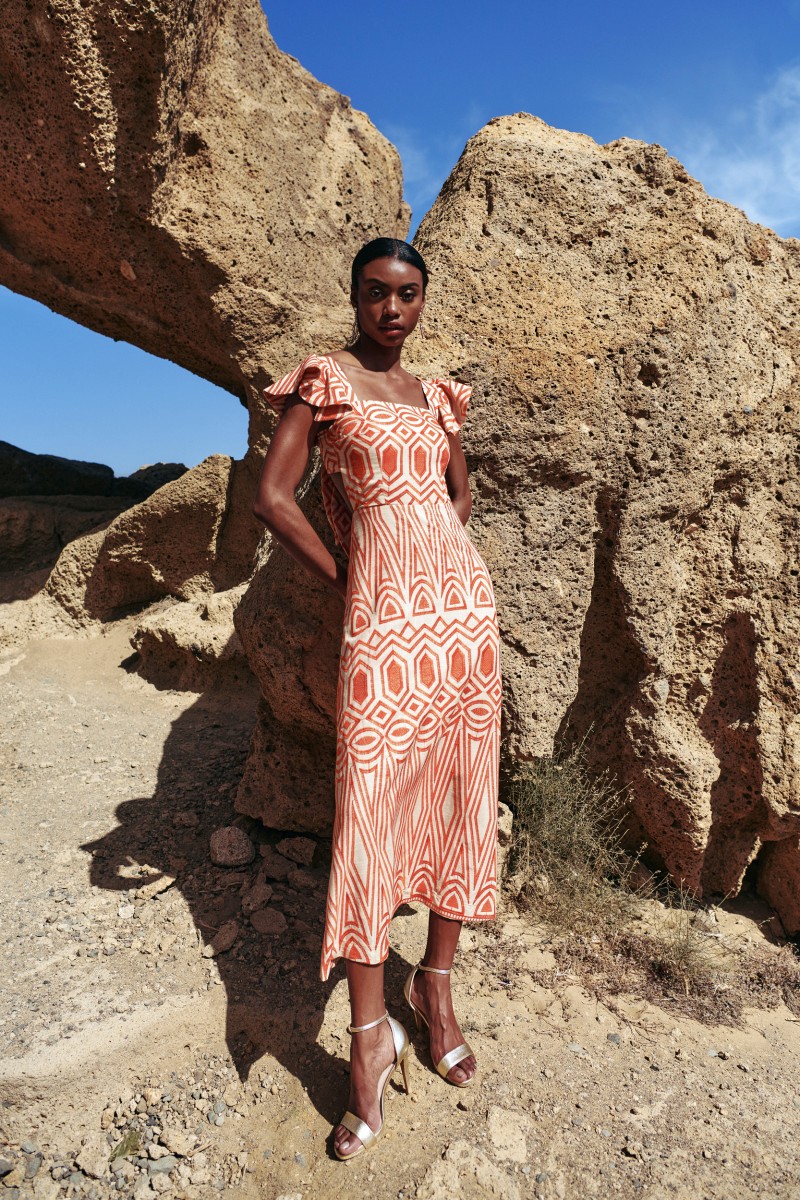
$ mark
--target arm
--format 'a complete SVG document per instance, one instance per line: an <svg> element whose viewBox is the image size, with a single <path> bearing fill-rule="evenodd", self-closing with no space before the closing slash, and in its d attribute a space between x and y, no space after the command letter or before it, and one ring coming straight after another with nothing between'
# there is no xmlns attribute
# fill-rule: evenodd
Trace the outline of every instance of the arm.
<svg viewBox="0 0 800 1200"><path fill-rule="evenodd" d="M269 529L278 543L308 571L327 584L344 597L347 584L347 572L331 555L296 503L295 490L303 477L316 436L312 407L294 395L287 402L269 446L260 475L253 512Z"/></svg>
<svg viewBox="0 0 800 1200"><path fill-rule="evenodd" d="M449 443L450 457L445 476L448 493L456 513L464 526L468 520L471 512L472 502L467 465L460 439L460 435L447 432L446 435Z"/></svg>

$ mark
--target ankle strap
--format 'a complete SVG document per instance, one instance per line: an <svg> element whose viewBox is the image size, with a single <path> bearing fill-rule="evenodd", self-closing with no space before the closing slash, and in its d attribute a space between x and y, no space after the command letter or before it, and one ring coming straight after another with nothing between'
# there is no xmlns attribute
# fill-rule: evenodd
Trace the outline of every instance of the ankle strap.
<svg viewBox="0 0 800 1200"><path fill-rule="evenodd" d="M390 1018L387 1010L379 1019L359 1027L348 1025L347 1032L352 1035L353 1034L369 1030L376 1027Z"/></svg>
<svg viewBox="0 0 800 1200"><path fill-rule="evenodd" d="M422 963L419 963L416 969L421 971L439 974L440 975L451 975L451 969L441 969L423 965Z"/></svg>

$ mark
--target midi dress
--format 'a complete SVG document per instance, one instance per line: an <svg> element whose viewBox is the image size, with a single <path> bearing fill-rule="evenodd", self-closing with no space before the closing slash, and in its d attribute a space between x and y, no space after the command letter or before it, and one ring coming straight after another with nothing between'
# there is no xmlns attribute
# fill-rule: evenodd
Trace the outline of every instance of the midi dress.
<svg viewBox="0 0 800 1200"><path fill-rule="evenodd" d="M349 558L337 691L334 831L320 972L324 981L339 957L375 965L387 959L389 923L404 902L421 902L444 917L460 920L491 919L495 914L501 679L499 636L494 594L488 567L467 535L449 497L444 474L450 457L446 432L457 433L464 419L472 389L450 379L422 379L425 407L359 398L340 365L329 355L312 355L263 393L278 414L294 392L313 408L315 422L331 422L318 432L323 503L335 539Z"/></svg>

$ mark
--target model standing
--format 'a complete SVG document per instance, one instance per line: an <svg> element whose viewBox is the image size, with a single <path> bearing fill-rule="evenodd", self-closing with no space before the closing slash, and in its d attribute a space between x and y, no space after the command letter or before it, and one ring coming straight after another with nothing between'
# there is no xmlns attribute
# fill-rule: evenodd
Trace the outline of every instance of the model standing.
<svg viewBox="0 0 800 1200"><path fill-rule="evenodd" d="M354 334L346 350L309 358L264 393L281 416L262 470L255 510L287 552L345 598L337 700L336 811L321 971L324 980L338 957L346 960L352 1024L350 1109L334 1132L335 1153L346 1160L373 1144L382 1129L384 1091L397 1065L406 1073L407 1034L385 1010L383 973L391 917L405 901L422 901L430 910L427 948L404 988L415 1018L428 1027L432 1059L444 1079L460 1087L473 1082L477 1064L453 1014L449 975L462 921L495 916L498 777L501 694L498 629L492 584L487 567L463 529L472 509L467 469L459 435L471 389L450 379L417 379L401 366L402 345L418 323L425 305L428 273L420 254L405 242L381 238L365 245L353 261L351 302L355 311ZM349 557L346 569L337 563L303 515L294 498L316 440L321 453L323 502L336 539Z"/></svg>

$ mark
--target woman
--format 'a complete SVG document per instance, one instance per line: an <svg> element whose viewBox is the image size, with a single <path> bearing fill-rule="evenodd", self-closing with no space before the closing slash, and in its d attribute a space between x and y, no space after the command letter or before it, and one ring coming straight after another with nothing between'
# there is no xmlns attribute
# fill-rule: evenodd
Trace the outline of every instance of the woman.
<svg viewBox="0 0 800 1200"><path fill-rule="evenodd" d="M264 393L281 416L264 463L254 510L292 557L345 598L337 700L336 811L321 974L326 979L336 958L345 958L352 1019L350 1108L334 1131L334 1152L348 1160L374 1143L383 1127L383 1098L389 1079L399 1064L406 1073L407 1034L385 1011L383 963L388 955L388 922L403 902L420 900L430 908L426 954L406 981L405 994L417 1022L428 1026L432 1059L445 1080L460 1087L473 1082L477 1063L455 1019L448 976L463 921L495 916L497 791L501 692L497 622L491 581L485 564L462 528L472 509L467 470L459 435L471 390L453 380L418 380L401 366L401 353L425 306L428 273L419 252L404 242L380 237L364 246L353 261L351 301L356 317L348 349L309 358ZM347 569L334 560L293 499L316 440L321 453L323 502L337 542L349 557Z"/></svg>

